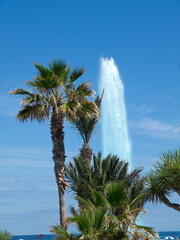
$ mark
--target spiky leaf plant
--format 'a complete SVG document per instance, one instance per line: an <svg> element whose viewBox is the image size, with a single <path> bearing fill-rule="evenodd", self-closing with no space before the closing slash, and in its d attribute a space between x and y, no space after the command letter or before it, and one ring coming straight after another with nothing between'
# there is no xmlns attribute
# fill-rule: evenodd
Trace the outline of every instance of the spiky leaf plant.
<svg viewBox="0 0 180 240"><path fill-rule="evenodd" d="M149 172L146 177L146 193L149 198L150 201L155 202L161 202L177 211L180 211L180 204L176 203L173 203L169 200L173 192L180 196L180 148L179 150L175 150L166 152L162 154L161 153L160 159L161 160L154 165L154 169Z"/></svg>

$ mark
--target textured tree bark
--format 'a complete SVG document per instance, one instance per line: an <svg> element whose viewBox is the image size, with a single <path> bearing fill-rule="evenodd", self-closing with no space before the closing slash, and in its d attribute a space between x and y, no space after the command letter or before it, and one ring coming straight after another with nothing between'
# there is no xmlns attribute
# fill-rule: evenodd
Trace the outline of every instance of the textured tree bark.
<svg viewBox="0 0 180 240"><path fill-rule="evenodd" d="M83 161L88 161L90 164L92 157L92 153L93 155L92 149L90 148L88 143L84 143L84 144L81 150L80 151L80 156L82 157Z"/></svg>
<svg viewBox="0 0 180 240"><path fill-rule="evenodd" d="M65 228L66 217L65 206L64 190L63 185L63 181L65 174L64 168L65 158L64 138L63 123L63 114L61 113L57 113L54 108L52 113L51 120L51 124L50 122L51 128L51 136L53 144L53 151L52 149L54 164L54 170L57 184L58 188L59 198L59 207L60 219L60 223L63 228ZM59 179L63 179L60 182Z"/></svg>
<svg viewBox="0 0 180 240"><path fill-rule="evenodd" d="M159 195L159 198L161 202L162 202L169 207L170 207L178 211L180 211L180 205L175 203L171 203L166 197L165 195L161 195L163 196Z"/></svg>
<svg viewBox="0 0 180 240"><path fill-rule="evenodd" d="M172 190L173 188L175 192L180 196L180 189L176 187L172 187Z"/></svg>

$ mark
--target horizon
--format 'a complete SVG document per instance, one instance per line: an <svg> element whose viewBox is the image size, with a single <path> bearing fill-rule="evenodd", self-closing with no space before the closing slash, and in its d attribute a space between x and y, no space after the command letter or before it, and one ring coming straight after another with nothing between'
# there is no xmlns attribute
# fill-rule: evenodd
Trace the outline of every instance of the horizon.
<svg viewBox="0 0 180 240"><path fill-rule="evenodd" d="M25 1L1 0L0 5L0 48L1 52L0 59L0 77L2 85L0 89L0 114L1 120L0 145L0 169L1 173L0 180L0 226L15 235L48 233L50 226L59 221L57 188L54 175L52 156L52 146L48 120L44 123L30 122L23 124L14 119L20 107L18 97L8 95L9 91L19 87L25 88L25 81L32 79L36 71L32 63L36 61L46 66L50 60L59 58L64 60L73 67L85 66L87 72L77 81L77 85L86 80L92 83L93 88L98 94L99 68L99 60L101 56L113 58L117 66L124 85L129 134L132 145L132 159L133 167L144 166L143 174L149 171L158 160L161 153L170 149L179 148L180 132L180 113L179 106L180 70L179 66L180 62L180 32L179 28L180 18L180 2L176 1L170 2L166 0L154 1L133 0L121 1L86 1L78 0L78 4L71 0L66 2L42 0L29 0ZM179 231L180 213L161 204L156 205L148 204L147 213L143 219L143 223L158 230ZM65 149L67 157L66 163L79 153L82 143L80 136L69 124L65 122ZM95 154L102 150L101 139L101 129L99 124L98 129L92 137L90 145ZM69 206L76 203L72 200L71 194L66 194L66 205L67 215L69 215ZM178 201L176 195L171 200Z"/></svg>

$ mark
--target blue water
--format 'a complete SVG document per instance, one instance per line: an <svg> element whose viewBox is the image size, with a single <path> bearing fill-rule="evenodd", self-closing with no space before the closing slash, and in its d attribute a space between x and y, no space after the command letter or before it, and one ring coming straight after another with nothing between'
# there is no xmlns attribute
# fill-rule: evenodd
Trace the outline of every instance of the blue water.
<svg viewBox="0 0 180 240"><path fill-rule="evenodd" d="M46 235L45 234L43 238L37 238L39 239L35 238L38 236L36 235L25 235L13 236L12 240L17 240L21 239L26 240L52 240L54 239L54 235L50 234ZM165 237L170 236L174 237L174 239L180 238L180 231L175 231L173 232L159 232L160 237L161 239L165 239Z"/></svg>
<svg viewBox="0 0 180 240"><path fill-rule="evenodd" d="M26 240L53 240L54 239L54 235L50 234L46 235L45 234L43 238L37 238L36 239L37 235L16 235L12 237L12 240L17 240L21 239Z"/></svg>
<svg viewBox="0 0 180 240"><path fill-rule="evenodd" d="M165 237L170 236L174 237L174 239L180 238L180 231L173 231L175 232L172 231L170 232L159 232L160 237L161 239L165 239Z"/></svg>

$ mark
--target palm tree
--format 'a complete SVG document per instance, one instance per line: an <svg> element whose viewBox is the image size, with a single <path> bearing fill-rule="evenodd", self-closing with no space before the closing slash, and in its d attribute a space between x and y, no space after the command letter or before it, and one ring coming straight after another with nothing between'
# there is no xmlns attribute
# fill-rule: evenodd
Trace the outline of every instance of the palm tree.
<svg viewBox="0 0 180 240"><path fill-rule="evenodd" d="M92 135L97 125L100 115L101 105L104 91L101 96L102 97L97 96L94 102L94 103L97 107L98 111L98 114L93 114L90 116L87 114L81 115L76 118L75 121L72 121L73 124L78 131L83 140L83 146L81 150L80 151L80 155L83 160L83 161L87 161L91 162L93 152L89 145L89 142Z"/></svg>
<svg viewBox="0 0 180 240"><path fill-rule="evenodd" d="M31 91L24 90L19 88L9 93L12 95L20 95L22 98L22 108L15 117L22 122L29 120L31 121L36 120L40 122L50 119L50 128L53 145L52 154L53 152L54 167L55 175L58 187L60 212L60 222L62 227L65 227L65 221L66 217L65 212L65 206L64 193L66 185L67 185L64 179L65 172L64 171L65 158L64 139L64 120L74 119L82 113L89 113L93 110L94 106L93 102L88 101L88 97L93 95L93 91L90 84L86 82L83 83L76 88L74 82L85 72L85 68L77 69L79 68L71 69L64 61L57 60L49 64L48 68L34 62L34 65L38 71L37 75L31 80L26 82L27 86L30 87Z"/></svg>
<svg viewBox="0 0 180 240"><path fill-rule="evenodd" d="M129 204L140 195L143 195L143 197L136 201L134 203L131 207L132 211L134 211L133 216L133 221L135 222L139 214L138 209L143 209L144 205L148 200L148 198L144 196L144 186L145 178L140 176L142 168L135 168L132 172L128 173L128 162L120 161L117 156L109 154L106 158L102 159L102 154L100 151L97 156L95 154L93 157L93 162L92 166L89 162L84 162L81 157L74 158L74 164L70 162L66 167L66 174L67 182L72 186L69 190L79 197L87 200L88 199L92 201L92 193L91 189L98 191L103 192L107 184L116 181L121 185L122 183L125 188L125 194L128 205ZM123 214L124 210L123 208L116 208L116 212L114 214L117 216ZM128 224L123 224L123 230L126 231L129 226ZM83 207L79 201L79 210L84 211ZM132 229L135 235L135 228Z"/></svg>
<svg viewBox="0 0 180 240"><path fill-rule="evenodd" d="M160 157L160 162L159 162L155 165L155 169L150 171L150 173L145 177L147 178L146 183L147 187L146 188L146 193L149 198L149 200L153 202L157 202L159 201L172 208L175 210L180 211L180 204L174 203L172 203L169 199L172 193L177 193L180 197L180 149L178 150L170 151L163 153Z"/></svg>
<svg viewBox="0 0 180 240"><path fill-rule="evenodd" d="M52 232L58 235L58 239L83 239L90 240L95 239L100 240L113 239L154 239L155 234L153 228L137 225L135 221L134 214L140 214L143 210L142 208L138 208L134 210L133 205L140 200L144 196L139 196L136 198L129 204L126 197L126 193L124 185L117 182L113 182L106 184L103 193L91 189L92 195L92 200L86 200L77 196L77 199L84 207L83 211L77 211L73 208L71 209L73 216L67 219L68 224L75 223L80 234L76 236L72 234L70 234L59 226L57 225L52 228ZM118 215L116 213L119 208L123 209L122 213ZM124 225L129 226L124 230Z"/></svg>
<svg viewBox="0 0 180 240"><path fill-rule="evenodd" d="M91 195L91 190L90 192L89 187L102 192L104 190L104 186L109 182L114 181L124 182L123 183L126 187L127 193L131 198L131 199L142 193L144 186L144 178L140 178L140 174L142 170L141 168L137 168L130 173L128 173L128 162L120 161L118 157L114 155L109 154L108 156L103 159L101 151L97 155L93 155L93 163L91 166L90 162L84 162L81 156L77 157L74 157L74 163L70 163L65 167L66 172L66 176L67 182L72 186L69 190L76 194L76 195L85 199L89 199Z"/></svg>
<svg viewBox="0 0 180 240"><path fill-rule="evenodd" d="M56 235L56 239L59 240L70 240L74 239L91 240L101 240L122 239L126 236L123 231L118 231L116 230L116 234L117 236L122 238L114 238L115 234L112 230L115 226L111 225L112 226L107 226L106 221L105 223L107 209L102 207L96 208L97 207L92 207L83 210L82 214L79 214L77 211L73 210L73 217L71 217L67 218L67 223L70 224L72 223L77 225L76 226L79 233L80 234L71 234L69 233L59 225L57 225L53 226L51 232L52 232Z"/></svg>

